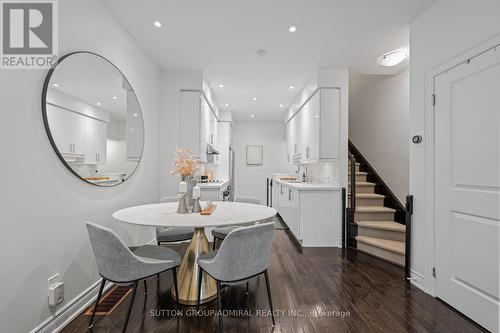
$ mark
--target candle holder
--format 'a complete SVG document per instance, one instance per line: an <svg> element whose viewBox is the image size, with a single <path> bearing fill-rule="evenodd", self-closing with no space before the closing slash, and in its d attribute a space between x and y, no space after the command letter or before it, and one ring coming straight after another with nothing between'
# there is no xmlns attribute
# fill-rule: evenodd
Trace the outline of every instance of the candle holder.
<svg viewBox="0 0 500 333"><path fill-rule="evenodd" d="M187 197L186 193L181 193L181 196L179 200L177 211L178 214L185 214L189 213L186 202L186 197Z"/></svg>
<svg viewBox="0 0 500 333"><path fill-rule="evenodd" d="M198 213L202 211L200 203L200 198L194 198L193 201L193 207L192 212L194 213Z"/></svg>

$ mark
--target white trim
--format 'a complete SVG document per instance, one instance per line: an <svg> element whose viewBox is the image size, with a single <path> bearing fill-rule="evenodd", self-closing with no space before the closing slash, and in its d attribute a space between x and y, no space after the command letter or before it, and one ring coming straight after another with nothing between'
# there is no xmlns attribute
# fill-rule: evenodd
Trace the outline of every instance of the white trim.
<svg viewBox="0 0 500 333"><path fill-rule="evenodd" d="M65 305L52 316L48 318L38 326L29 333L44 333L59 332L89 306L94 301L97 296L99 286L102 281L97 281L84 291ZM104 289L106 292L113 283L108 283Z"/></svg>
<svg viewBox="0 0 500 333"><path fill-rule="evenodd" d="M30 331L30 333L45 333L60 332L65 327L94 302L97 295L101 279L93 284L77 296L64 305L61 309L57 310L54 314ZM114 283L107 283L103 291L104 294ZM147 243L149 245L156 244L156 239L153 239Z"/></svg>
<svg viewBox="0 0 500 333"><path fill-rule="evenodd" d="M500 43L500 34L497 34L458 55L454 58L444 63L425 73L425 116L424 133L427 133L426 137L425 154L425 168L424 183L425 203L423 209L423 221L427 221L428 225L425 229L425 247L426 251L425 256L424 274L421 280L424 291L435 297L435 280L432 274L432 270L436 262L436 242L435 237L436 233L435 212L435 200L434 196L435 190L434 167L435 163L435 142L434 137L435 133L434 112L434 107L432 101L432 96L435 92L434 85L434 81L436 76L497 45ZM411 282L418 286L416 281ZM437 99L439 104L439 95Z"/></svg>
<svg viewBox="0 0 500 333"><path fill-rule="evenodd" d="M411 284L412 284L423 291L425 291L424 287L425 283L425 279L424 276L417 272L411 269L410 270L410 280Z"/></svg>

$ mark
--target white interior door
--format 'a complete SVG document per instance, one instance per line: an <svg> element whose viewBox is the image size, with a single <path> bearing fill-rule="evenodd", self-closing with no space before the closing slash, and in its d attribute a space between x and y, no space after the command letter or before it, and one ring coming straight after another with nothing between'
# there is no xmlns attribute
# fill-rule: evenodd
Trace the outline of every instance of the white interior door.
<svg viewBox="0 0 500 333"><path fill-rule="evenodd" d="M437 77L435 83L436 100L435 117L435 205L436 229L436 295L476 322L493 332L499 332L499 274L500 162L500 48L485 53L472 59L469 63L460 65Z"/></svg>

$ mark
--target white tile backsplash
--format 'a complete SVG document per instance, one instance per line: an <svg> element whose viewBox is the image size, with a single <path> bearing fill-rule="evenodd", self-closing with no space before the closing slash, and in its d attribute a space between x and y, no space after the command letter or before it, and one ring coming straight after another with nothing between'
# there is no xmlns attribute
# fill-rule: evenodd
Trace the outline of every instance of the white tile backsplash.
<svg viewBox="0 0 500 333"><path fill-rule="evenodd" d="M339 185L339 160L334 160L336 161L321 162L313 164L303 165L300 171L300 178L305 170L308 182L325 184L334 185Z"/></svg>

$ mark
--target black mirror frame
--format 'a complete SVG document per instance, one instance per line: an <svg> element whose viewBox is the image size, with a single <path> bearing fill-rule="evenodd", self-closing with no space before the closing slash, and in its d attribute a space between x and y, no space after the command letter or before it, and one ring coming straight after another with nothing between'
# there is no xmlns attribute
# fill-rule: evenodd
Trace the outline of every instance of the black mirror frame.
<svg viewBox="0 0 500 333"><path fill-rule="evenodd" d="M145 134L144 119L139 100L133 88L133 91L136 99L139 106L143 129L142 134L142 139L141 156L136 166L129 176L119 183L107 186L103 186L89 181L80 176L65 160L58 148L52 135L48 121L46 104L47 100L47 94L52 76L60 63L70 56L77 54L87 54L96 56L102 58L115 68L123 76L131 88L132 86L127 78L117 66L105 57L96 53L88 51L75 51L67 54L59 58L55 64L49 69L43 85L41 102L42 104L42 114L44 126L50 143L57 156L64 166L75 176L82 181L88 184L101 188L113 188L124 183L134 175L142 161L144 151L145 139Z"/></svg>

